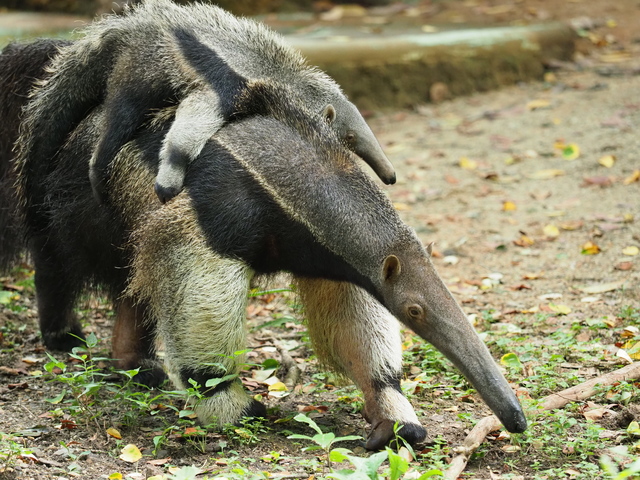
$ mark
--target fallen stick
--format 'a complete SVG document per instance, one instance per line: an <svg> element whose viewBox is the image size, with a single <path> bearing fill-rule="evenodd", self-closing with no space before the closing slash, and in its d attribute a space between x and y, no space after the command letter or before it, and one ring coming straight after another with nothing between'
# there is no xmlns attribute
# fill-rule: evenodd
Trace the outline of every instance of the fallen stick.
<svg viewBox="0 0 640 480"><path fill-rule="evenodd" d="M598 387L605 387L623 381L640 378L640 362L636 362L627 366L570 388L543 398L538 404L538 410L551 410L561 408L571 402L587 399L598 392ZM501 428L501 423L494 414L480 420L467 436L461 446L454 449L455 455L445 473L445 480L456 480L463 471L471 455L475 451L490 432ZM531 416L537 414L536 410L531 410L527 413Z"/></svg>

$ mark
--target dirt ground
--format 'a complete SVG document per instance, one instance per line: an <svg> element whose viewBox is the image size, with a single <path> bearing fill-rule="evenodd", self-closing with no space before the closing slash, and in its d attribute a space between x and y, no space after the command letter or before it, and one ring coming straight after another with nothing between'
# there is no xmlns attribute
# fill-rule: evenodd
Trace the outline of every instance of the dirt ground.
<svg viewBox="0 0 640 480"><path fill-rule="evenodd" d="M636 247L640 247L640 113L640 75L634 26L640 18L635 2L547 1L506 4L467 2L458 11L486 16L480 7L493 8L494 16L522 15L566 19L585 14L596 28L585 33L576 63L553 66L543 81L403 111L373 114L369 122L398 171L399 184L384 188L407 223L415 228L424 242L435 242L435 265L466 312L480 319L490 313L494 323L478 322L479 331L510 325L532 345L544 344L552 333L592 319L608 319L613 330L604 336L606 365L592 369L591 377L624 364L624 360L615 356L616 328L621 329L620 310L627 305L640 309L640 267ZM15 286L20 277L0 278L5 287L20 294L19 311L0 306L0 432L12 434L15 441L34 453L14 459L3 478L38 479L99 479L117 472L131 479L166 474L168 465L197 465L212 473L228 468L234 457L249 470L270 472L275 478L309 478L321 474L315 452L301 453L299 444L286 439L287 431L310 434L310 430L294 422L270 423L257 444L244 445L240 433L209 433L202 452L183 435L171 434L152 460L153 440L175 417L170 410L138 417L133 428L122 420L122 410L104 411L85 423L76 418L56 416L54 399L66 387L43 373L47 358L38 337L37 320L32 291ZM258 327L282 314L296 316L293 295L265 295L252 300L248 312L253 362L280 357L276 346L299 347L290 352L304 373L292 395L280 398L268 394L265 386L247 374L246 386L265 396L273 421L285 419L305 408L318 423L337 434L364 434L364 421L357 410L357 394L348 388L333 388L334 380L316 366L304 342L304 327L289 319L274 327ZM490 413L479 399L472 403L442 397L431 390L411 397L431 439L442 438L451 448L460 443L471 425L456 413L465 412L475 421ZM497 447L467 466L468 478L532 478L525 452L509 454ZM87 321L87 332L94 332L100 341L97 352L108 352L110 320L109 307L90 297L79 309ZM118 458L125 444L136 444L146 457L134 465ZM121 430L122 440L106 432L109 427ZM357 441L344 445L364 454ZM407 364L407 380L419 374ZM532 322L537 314L544 314L544 321Z"/></svg>

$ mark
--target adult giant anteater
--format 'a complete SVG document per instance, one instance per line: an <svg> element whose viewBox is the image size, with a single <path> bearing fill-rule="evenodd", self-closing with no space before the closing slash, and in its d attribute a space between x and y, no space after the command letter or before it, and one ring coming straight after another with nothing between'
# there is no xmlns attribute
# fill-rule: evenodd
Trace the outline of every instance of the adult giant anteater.
<svg viewBox="0 0 640 480"><path fill-rule="evenodd" d="M15 165L17 189L2 189L0 203L18 197L19 213L26 221L27 247L36 266L35 282L42 334L47 348L69 349L79 341L69 334L82 334L72 309L79 294L89 285L103 285L111 293L116 313L112 354L123 368L144 367L148 384L163 376L154 354L154 340L159 336L166 348L164 367L178 387L189 386L189 378L205 386L209 380L227 378L208 390L195 409L201 421L236 422L242 415L263 415L264 407L247 395L238 379L233 377L243 360L233 354L245 347L245 310L249 281L255 276L288 271L295 281L306 310L310 336L320 359L355 382L365 396L365 416L373 428L366 447L379 448L392 438L394 422L403 424L402 436L412 443L424 439L425 431L401 390L401 347L396 318L444 353L465 375L510 432L522 432L527 423L519 403L487 349L434 269L429 254L410 227L402 222L388 199L361 169L324 120L314 121L302 105L287 100L266 84L260 96L262 104L256 114L225 126L207 143L187 174L185 191L163 206L155 200L153 181L158 169L158 154L176 109L163 110L117 153L107 191L109 202L100 206L92 194L87 161L99 140L103 108L95 108L74 130L52 158L31 158L31 162L50 162L45 168L24 169L22 164ZM20 111L9 104L2 121L13 121ZM3 155L1 171L8 172L10 159ZM15 80L0 89L16 89Z"/></svg>

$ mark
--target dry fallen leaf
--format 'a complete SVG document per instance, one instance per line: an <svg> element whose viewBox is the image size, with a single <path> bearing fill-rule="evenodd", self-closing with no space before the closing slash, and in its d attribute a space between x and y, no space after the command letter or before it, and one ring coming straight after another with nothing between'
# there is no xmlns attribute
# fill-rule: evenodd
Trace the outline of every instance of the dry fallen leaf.
<svg viewBox="0 0 640 480"><path fill-rule="evenodd" d="M639 254L640 253L640 249L638 247L634 246L627 246L629 247L625 247L622 251L623 254L629 256L635 256Z"/></svg>
<svg viewBox="0 0 640 480"><path fill-rule="evenodd" d="M574 220L576 221L571 221L563 222L560 226L563 230L572 231L582 228L583 224L583 222L579 220Z"/></svg>
<svg viewBox="0 0 640 480"><path fill-rule="evenodd" d="M616 356L623 359L624 360L628 363L630 364L633 363L633 360L627 352L623 349L618 349L616 353Z"/></svg>
<svg viewBox="0 0 640 480"><path fill-rule="evenodd" d="M128 444L123 448L119 457L122 460L129 463L136 463L143 457L138 447L133 444Z"/></svg>
<svg viewBox="0 0 640 480"><path fill-rule="evenodd" d="M594 185L592 186L608 187L613 184L613 179L609 177L603 176L594 176L590 177L584 177L584 181L582 186L589 186Z"/></svg>
<svg viewBox="0 0 640 480"><path fill-rule="evenodd" d="M603 416L607 414L611 414L610 406L601 407L592 409L588 411L583 412L583 415L586 419L594 421L603 418Z"/></svg>
<svg viewBox="0 0 640 480"><path fill-rule="evenodd" d="M523 234L519 239L513 241L514 244L521 247L528 247L534 244L534 240L529 237L528 236Z"/></svg>
<svg viewBox="0 0 640 480"><path fill-rule="evenodd" d="M525 314L529 314L538 313L540 310L541 309L537 306L535 306L528 309L521 310L521 313Z"/></svg>
<svg viewBox="0 0 640 480"><path fill-rule="evenodd" d="M120 433L117 429L113 428L108 428L106 431L107 434L112 437L118 439L122 439L122 437Z"/></svg>
<svg viewBox="0 0 640 480"><path fill-rule="evenodd" d="M277 382L268 386L268 390L271 392L280 391L286 391L288 390L286 385L282 382Z"/></svg>
<svg viewBox="0 0 640 480"><path fill-rule="evenodd" d="M581 249L581 253L585 255L594 255L600 253L600 247L596 244L590 241L582 245Z"/></svg>
<svg viewBox="0 0 640 480"><path fill-rule="evenodd" d="M526 280L533 280L541 278L543 276L544 272L539 272L541 273L527 273L522 276L523 279Z"/></svg>
<svg viewBox="0 0 640 480"><path fill-rule="evenodd" d="M614 155L606 155L602 157L598 160L599 164L607 168L611 168L615 164L616 158Z"/></svg>
<svg viewBox="0 0 640 480"><path fill-rule="evenodd" d="M538 100L533 100L527 103L526 108L531 111L534 110L539 109L546 108L550 106L550 102L548 100L540 99L536 99Z"/></svg>
<svg viewBox="0 0 640 480"><path fill-rule="evenodd" d="M547 238L554 239L558 237L560 233L558 227L552 224L548 224L543 228L543 232L544 234Z"/></svg>
<svg viewBox="0 0 640 480"><path fill-rule="evenodd" d="M564 160L571 161L577 159L580 155L580 150L577 144L567 144L562 147L561 151L561 155Z"/></svg>
<svg viewBox="0 0 640 480"><path fill-rule="evenodd" d="M466 157L461 157L459 161L459 166L464 169L470 170L474 170L478 167L478 163L477 162Z"/></svg>
<svg viewBox="0 0 640 480"><path fill-rule="evenodd" d="M616 52L604 54L600 55L600 61L607 63L619 63L627 61L631 58L631 54L626 51L616 51Z"/></svg>
<svg viewBox="0 0 640 480"><path fill-rule="evenodd" d="M516 445L506 445L502 447L502 450L507 453L513 453L517 452L521 450L521 447Z"/></svg>
<svg viewBox="0 0 640 480"><path fill-rule="evenodd" d="M640 180L640 170L634 170L634 172L629 176L624 179L623 182L624 185L628 185L637 181Z"/></svg>
<svg viewBox="0 0 640 480"><path fill-rule="evenodd" d="M528 178L537 180L541 180L553 178L559 176L565 175L565 171L558 169L545 169L543 170L539 170L529 175L528 174Z"/></svg>
<svg viewBox="0 0 640 480"><path fill-rule="evenodd" d="M637 336L640 335L640 329L633 325L631 325L624 328L621 334L622 338L632 338ZM627 348L626 345L625 348Z"/></svg>
<svg viewBox="0 0 640 480"><path fill-rule="evenodd" d="M578 289L584 293L591 294L605 293L606 292L613 291L621 287L625 283L625 279L620 281L612 282L608 283L591 285L590 286L578 287Z"/></svg>
<svg viewBox="0 0 640 480"><path fill-rule="evenodd" d="M627 271L633 269L633 262L621 262L617 264L613 267L617 270L623 271Z"/></svg>
<svg viewBox="0 0 640 480"><path fill-rule="evenodd" d="M570 313L571 313L571 308L565 305L558 305L551 303L548 306L550 310L560 315L566 315Z"/></svg>

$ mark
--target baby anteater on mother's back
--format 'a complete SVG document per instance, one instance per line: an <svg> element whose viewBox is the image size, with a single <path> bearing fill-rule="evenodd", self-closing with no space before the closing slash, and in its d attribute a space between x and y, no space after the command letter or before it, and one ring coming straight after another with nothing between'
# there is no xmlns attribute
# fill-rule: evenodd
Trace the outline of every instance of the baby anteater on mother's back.
<svg viewBox="0 0 640 480"><path fill-rule="evenodd" d="M197 157L206 142L225 122L241 117L245 113L236 100L256 82L267 81L289 86L311 114L325 117L347 147L365 160L385 183L395 183L395 172L357 108L347 99L337 84L323 72L307 65L299 53L286 45L281 37L257 22L236 17L215 6L200 4L180 7L168 0L150 0L130 9L123 16L109 16L89 26L80 39L62 50L50 67L51 75L44 88L38 89L28 107L31 113L23 131L19 158L52 158L55 149L91 109L103 103L105 112L97 126L100 135L90 158L90 176L94 193L98 199L103 200L111 162L119 149L131 139L151 109L163 107L173 102L179 104L173 124L167 133L160 151L160 165L156 181L156 193L164 203L182 190L187 165Z"/></svg>

